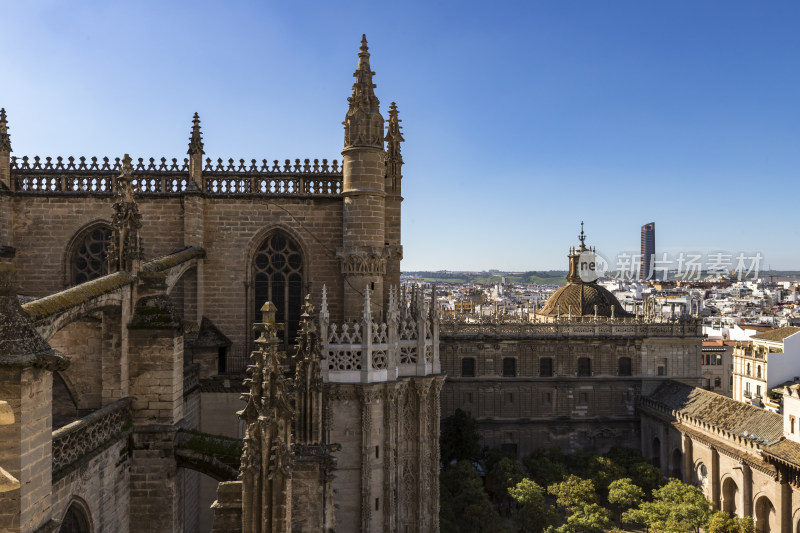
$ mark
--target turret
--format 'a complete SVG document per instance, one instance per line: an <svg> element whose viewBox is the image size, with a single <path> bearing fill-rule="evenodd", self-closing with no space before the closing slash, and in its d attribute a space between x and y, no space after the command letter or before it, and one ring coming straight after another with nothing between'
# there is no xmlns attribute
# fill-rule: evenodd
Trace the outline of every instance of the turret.
<svg viewBox="0 0 800 533"><path fill-rule="evenodd" d="M385 193L384 183L386 168L383 140L384 121L379 111L379 101L375 95L366 37L362 36L361 45L352 96L348 99L349 107L344 121L345 133L343 156L343 243L336 253L341 262L341 271L344 277L344 319L358 320L363 307L363 295L367 288L382 299L384 292L383 288L388 250L385 238ZM382 314L384 302L379 300L374 307L376 316Z"/></svg>
<svg viewBox="0 0 800 533"><path fill-rule="evenodd" d="M0 190L7 189L11 189L10 164L10 154L12 150L8 130L6 112L4 108L0 108Z"/></svg>
<svg viewBox="0 0 800 533"><path fill-rule="evenodd" d="M389 112L389 117L385 139L386 143L386 168L385 189L386 193L385 216L385 238L388 252L385 281L385 288L391 286L400 286L400 263L402 259L401 230L401 204L403 199L401 193L401 185L403 160L401 152L401 144L404 140L402 133L396 104L392 101ZM384 294L384 300L388 300L388 294Z"/></svg>

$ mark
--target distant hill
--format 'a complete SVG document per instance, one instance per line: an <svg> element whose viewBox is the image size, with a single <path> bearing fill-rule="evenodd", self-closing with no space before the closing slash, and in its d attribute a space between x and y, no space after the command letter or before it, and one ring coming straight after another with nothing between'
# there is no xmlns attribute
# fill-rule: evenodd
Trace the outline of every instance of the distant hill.
<svg viewBox="0 0 800 533"><path fill-rule="evenodd" d="M538 271L516 272L505 272L494 270L477 272L453 271L411 271L403 272L404 277L420 278L427 282L466 283L473 283L492 284L500 282L502 277L508 277L508 283L561 285L565 283L566 271Z"/></svg>

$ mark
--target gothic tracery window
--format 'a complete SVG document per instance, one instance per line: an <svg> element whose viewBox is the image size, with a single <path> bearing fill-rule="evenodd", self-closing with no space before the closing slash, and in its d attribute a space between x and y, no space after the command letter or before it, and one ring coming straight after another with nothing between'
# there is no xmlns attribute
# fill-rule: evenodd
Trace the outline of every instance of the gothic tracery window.
<svg viewBox="0 0 800 533"><path fill-rule="evenodd" d="M284 325L278 334L282 341L282 347L288 355L290 346L294 341L298 329L303 297L303 262L300 248L297 243L282 232L271 233L262 243L253 258L253 269L255 316L257 322L261 319L261 308L266 301L270 301L277 307L276 320Z"/></svg>
<svg viewBox="0 0 800 533"><path fill-rule="evenodd" d="M69 279L70 285L75 285L101 277L106 274L106 266L107 248L111 238L112 230L108 225L98 224L87 229L77 236L73 243L70 256L70 274Z"/></svg>

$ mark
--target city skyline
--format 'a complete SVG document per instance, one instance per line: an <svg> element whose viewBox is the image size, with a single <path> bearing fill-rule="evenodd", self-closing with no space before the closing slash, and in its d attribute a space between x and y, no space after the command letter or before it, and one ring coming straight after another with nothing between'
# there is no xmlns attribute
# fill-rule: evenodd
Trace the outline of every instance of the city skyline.
<svg viewBox="0 0 800 533"><path fill-rule="evenodd" d="M542 2L489 7L478 4L379 6L368 4L334 8L325 4L141 4L48 2L7 6L10 25L0 38L6 75L0 79L0 106L7 110L14 156L184 157L193 112L200 113L208 158L341 158L342 128L361 32L367 35L382 114L396 100L404 129L403 270L565 270L567 249L576 243L581 219L586 222L587 241L606 257L639 250L639 226L653 220L659 227L658 253L761 253L764 268L800 269L800 251L787 245L800 237L788 199L796 188L800 163L800 111L796 104L800 75L795 65L800 39L793 28L800 6L785 1L764 6L720 2L688 7L671 4L584 3L578 8Z"/></svg>

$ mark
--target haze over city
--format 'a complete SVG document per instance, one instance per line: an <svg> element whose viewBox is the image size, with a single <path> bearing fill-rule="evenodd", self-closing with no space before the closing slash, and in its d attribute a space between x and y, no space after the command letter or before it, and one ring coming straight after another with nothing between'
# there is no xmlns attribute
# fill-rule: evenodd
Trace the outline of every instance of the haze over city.
<svg viewBox="0 0 800 533"><path fill-rule="evenodd" d="M800 163L799 57L800 37L796 29L800 6L795 2L630 3L626 2L403 3L399 4L302 2L172 3L63 2L9 3L5 8L0 104L7 112L14 155L184 157L193 112L199 112L209 158L341 158L342 128L361 32L367 35L382 113L396 100L404 129L403 270L565 269L567 247L576 244L580 220L586 221L587 242L607 257L639 250L639 226L656 221L658 253L761 252L763 268L800 269L797 226L795 204Z"/></svg>

